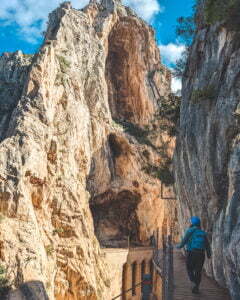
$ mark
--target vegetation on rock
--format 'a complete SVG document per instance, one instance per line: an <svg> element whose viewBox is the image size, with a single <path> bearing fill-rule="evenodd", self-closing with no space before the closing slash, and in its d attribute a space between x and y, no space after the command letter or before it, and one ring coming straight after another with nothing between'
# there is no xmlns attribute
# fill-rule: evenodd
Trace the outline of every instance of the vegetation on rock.
<svg viewBox="0 0 240 300"><path fill-rule="evenodd" d="M187 17L179 17L177 20L178 23L176 27L176 32L177 36L181 37L188 46L191 44L193 37L196 31L195 24L195 20L194 16L189 16Z"/></svg>
<svg viewBox="0 0 240 300"><path fill-rule="evenodd" d="M184 73L186 66L188 55L189 52L187 48L182 54L180 58L177 60L173 70L173 76L177 78L182 78L184 75Z"/></svg>
<svg viewBox="0 0 240 300"><path fill-rule="evenodd" d="M47 256L52 256L54 252L54 248L53 245L47 245L45 248Z"/></svg>
<svg viewBox="0 0 240 300"><path fill-rule="evenodd" d="M53 231L53 235L57 234L61 234L64 233L64 229L62 228L55 228Z"/></svg>
<svg viewBox="0 0 240 300"><path fill-rule="evenodd" d="M158 109L155 115L155 120L161 120L160 125L160 129L167 132L168 135L172 136L176 136L178 123L180 115L180 111L181 97L177 96L173 94L170 94L169 97L161 97L159 100Z"/></svg>
<svg viewBox="0 0 240 300"><path fill-rule="evenodd" d="M216 90L214 86L212 85L210 85L202 89L199 89L193 90L191 98L191 102L195 104L205 100L214 100L216 96Z"/></svg>
<svg viewBox="0 0 240 300"><path fill-rule="evenodd" d="M186 48L179 59L176 62L176 64L173 71L173 75L178 78L179 78L183 77L186 66L188 56L189 52L189 49L193 39L196 32L196 24L194 14L193 16L183 17L178 18L177 20L176 33L179 38L183 41L186 46Z"/></svg>
<svg viewBox="0 0 240 300"><path fill-rule="evenodd" d="M156 166L149 164L143 168L144 172L151 176L158 179L167 186L175 184L174 183L174 178L173 173L171 169L171 160L169 159L163 164L159 166Z"/></svg>
<svg viewBox="0 0 240 300"><path fill-rule="evenodd" d="M205 14L206 20L208 24L213 24L217 22L225 22L228 27L233 30L240 30L240 2L237 0L206 0L205 10Z"/></svg>
<svg viewBox="0 0 240 300"><path fill-rule="evenodd" d="M205 21L208 25L212 25L218 22L222 22L226 25L228 29L238 31L240 30L240 0L206 0L204 5L205 5L204 11L205 15ZM186 46L186 50L182 54L182 55L177 61L173 71L173 75L178 78L183 77L186 66L190 48L195 35L198 21L198 10L203 0L197 0L193 10L193 15L186 17L182 17L178 18L177 22L176 31L177 36L182 40Z"/></svg>
<svg viewBox="0 0 240 300"><path fill-rule="evenodd" d="M143 128L137 125L130 122L119 120L114 120L114 123L118 125L120 128L122 127L126 133L136 138L136 139L140 144L144 144L149 146L156 150L156 146L152 143L148 137L150 133L150 131L148 128L148 127Z"/></svg>
<svg viewBox="0 0 240 300"><path fill-rule="evenodd" d="M145 173L154 178L158 179L162 182L167 185L172 185L174 182L173 174L171 168L171 164L172 162L168 152L169 144L162 141L161 146L156 144L157 137L159 137L164 133L171 137L176 136L180 112L180 103L181 97L171 94L167 97L160 97L158 101L158 107L151 121L148 125L142 126L129 122L116 119L112 122L115 128L120 128L126 133L134 137L139 144L152 148L150 149L161 157L161 162L155 163L151 161L150 151L146 149L142 152L145 162L145 164L142 169ZM115 153L120 146L115 147Z"/></svg>
<svg viewBox="0 0 240 300"><path fill-rule="evenodd" d="M1 264L0 266L0 296L2 297L6 294L10 287L9 286L9 281L7 277L6 270Z"/></svg>
<svg viewBox="0 0 240 300"><path fill-rule="evenodd" d="M70 67L70 62L68 61L67 60L65 57L61 56L57 56L60 66L62 73L66 73L68 68Z"/></svg>

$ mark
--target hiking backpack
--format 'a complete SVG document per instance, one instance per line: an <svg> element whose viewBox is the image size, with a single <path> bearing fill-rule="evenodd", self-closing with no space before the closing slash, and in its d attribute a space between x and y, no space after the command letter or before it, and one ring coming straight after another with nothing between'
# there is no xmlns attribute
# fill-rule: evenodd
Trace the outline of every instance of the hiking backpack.
<svg viewBox="0 0 240 300"><path fill-rule="evenodd" d="M191 249L198 249L205 250L206 246L206 232L200 229L195 229L197 230L194 230L191 236L190 240Z"/></svg>

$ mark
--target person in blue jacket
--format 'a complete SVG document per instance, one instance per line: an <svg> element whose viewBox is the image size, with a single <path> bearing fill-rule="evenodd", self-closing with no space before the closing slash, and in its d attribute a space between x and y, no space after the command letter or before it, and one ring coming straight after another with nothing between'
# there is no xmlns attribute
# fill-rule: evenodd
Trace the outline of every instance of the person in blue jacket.
<svg viewBox="0 0 240 300"><path fill-rule="evenodd" d="M199 288L201 280L201 276L204 263L205 259L205 251L208 258L211 258L211 250L209 242L207 237L207 233L201 229L201 223L200 218L195 216L190 219L191 225L187 230L181 242L176 248L180 249L186 246L187 253L186 260L186 265L189 278L194 284L192 291L195 295L199 293Z"/></svg>
<svg viewBox="0 0 240 300"><path fill-rule="evenodd" d="M150 298L150 296L152 292L152 278L150 274L145 274L143 277L142 289L142 293L141 300L149 300Z"/></svg>

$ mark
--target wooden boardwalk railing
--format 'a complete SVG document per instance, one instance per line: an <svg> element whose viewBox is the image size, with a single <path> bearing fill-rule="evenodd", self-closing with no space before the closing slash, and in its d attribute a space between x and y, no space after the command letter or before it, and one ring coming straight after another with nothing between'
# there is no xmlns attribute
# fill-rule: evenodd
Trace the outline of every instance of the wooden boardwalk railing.
<svg viewBox="0 0 240 300"><path fill-rule="evenodd" d="M174 286L173 283L174 279L173 260L173 254L172 239L171 235L168 235L167 238L163 236L162 238L163 244L163 250L159 250L156 246L156 250L154 251L153 258L153 265L158 275L161 277L162 281L162 300L173 300L173 290Z"/></svg>
<svg viewBox="0 0 240 300"><path fill-rule="evenodd" d="M173 250L172 239L170 234L168 237L162 237L163 244L161 249L155 248L153 255L153 266L157 274L161 277L162 283L162 295L154 294L158 297L156 297L152 294L147 299L160 299L161 295L163 300L231 300L228 291L220 287L211 279L204 275L203 274L202 283L200 287L200 294L196 295L192 294L191 288L192 286L189 280L187 275L185 259L182 254L180 250ZM122 296L127 294L132 291L132 287L131 289L126 290L112 299L121 299ZM143 249L136 249L133 251L139 251ZM135 285L138 286L144 282L142 282Z"/></svg>

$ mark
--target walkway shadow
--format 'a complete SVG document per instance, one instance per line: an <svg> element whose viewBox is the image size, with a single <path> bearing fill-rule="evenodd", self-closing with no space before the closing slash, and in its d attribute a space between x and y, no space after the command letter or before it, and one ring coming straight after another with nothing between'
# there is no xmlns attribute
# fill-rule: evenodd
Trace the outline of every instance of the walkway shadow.
<svg viewBox="0 0 240 300"><path fill-rule="evenodd" d="M30 281L20 285L18 289L9 291L9 292L2 297L1 295L0 297L1 300L49 300L46 290L43 283L40 281Z"/></svg>

